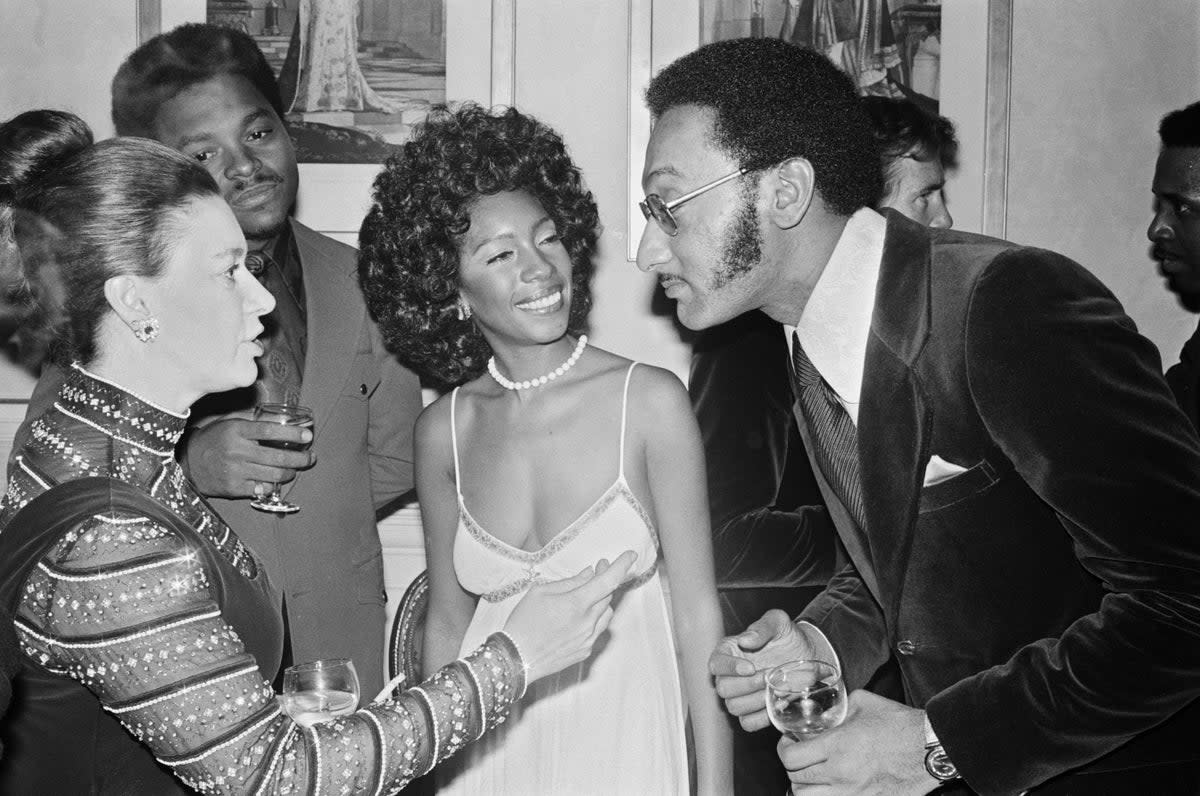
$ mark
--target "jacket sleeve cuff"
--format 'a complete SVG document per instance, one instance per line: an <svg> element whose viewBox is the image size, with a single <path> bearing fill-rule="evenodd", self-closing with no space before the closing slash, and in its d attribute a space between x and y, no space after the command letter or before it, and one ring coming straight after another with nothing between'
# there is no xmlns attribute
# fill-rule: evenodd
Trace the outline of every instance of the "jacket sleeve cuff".
<svg viewBox="0 0 1200 796"><path fill-rule="evenodd" d="M795 623L798 629L812 647L813 651L813 658L832 664L841 672L841 662L832 644L827 637L816 625L804 620L800 620Z"/></svg>

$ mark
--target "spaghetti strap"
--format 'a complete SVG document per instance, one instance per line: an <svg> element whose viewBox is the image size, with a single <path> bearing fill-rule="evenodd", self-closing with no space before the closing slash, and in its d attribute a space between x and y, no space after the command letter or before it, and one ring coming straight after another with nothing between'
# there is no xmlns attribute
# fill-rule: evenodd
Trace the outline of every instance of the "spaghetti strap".
<svg viewBox="0 0 1200 796"><path fill-rule="evenodd" d="M628 399L628 391L632 373L638 362L632 362L629 367L625 379L623 392L620 435L619 462L618 481L624 481L624 460L625 438L626 422Z"/></svg>
<svg viewBox="0 0 1200 796"><path fill-rule="evenodd" d="M456 419L456 400L460 387L455 387L451 394L450 404L451 418L451 429L454 469L454 473L456 493L461 504L462 496L460 480L460 468L457 442Z"/></svg>

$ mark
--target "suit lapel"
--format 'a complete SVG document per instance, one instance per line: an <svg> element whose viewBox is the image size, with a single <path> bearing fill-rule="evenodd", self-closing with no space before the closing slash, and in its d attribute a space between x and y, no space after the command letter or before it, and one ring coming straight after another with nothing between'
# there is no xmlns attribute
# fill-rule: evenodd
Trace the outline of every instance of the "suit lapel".
<svg viewBox="0 0 1200 796"><path fill-rule="evenodd" d="M931 289L930 242L926 229L897 214L887 212L888 222L864 367L862 394L858 419L860 468L872 557L878 566L877 579L893 599L881 602L890 613L895 604L900 575L912 541L932 429L932 412L914 367L930 333L930 297Z"/></svg>
<svg viewBox="0 0 1200 796"><path fill-rule="evenodd" d="M355 301L353 292L358 289L353 273L340 252L321 236L293 220L292 226L301 260L306 294L308 323L308 341L301 395L301 402L314 411L314 435L319 435L343 388L355 358L357 335L363 324L363 304Z"/></svg>

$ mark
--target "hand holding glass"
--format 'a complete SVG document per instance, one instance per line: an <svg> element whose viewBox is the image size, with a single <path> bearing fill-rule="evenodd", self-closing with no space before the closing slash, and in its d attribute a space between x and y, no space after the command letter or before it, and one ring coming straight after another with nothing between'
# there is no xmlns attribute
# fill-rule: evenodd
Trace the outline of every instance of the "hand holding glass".
<svg viewBox="0 0 1200 796"><path fill-rule="evenodd" d="M793 740L802 740L841 724L847 713L847 701L844 683L837 667L827 662L815 660L796 660L777 666L766 673L765 701L767 713L773 725L782 733Z"/></svg>
<svg viewBox="0 0 1200 796"><path fill-rule="evenodd" d="M256 406L254 416L255 420L299 427L310 427L314 424L311 409L293 404L265 403ZM259 510L277 513L292 513L300 510L298 506L282 499L280 492L281 485L276 482L268 495L257 497L250 503L252 507ZM259 440L260 445L279 449L299 451L305 450L311 445L311 441L306 443L287 440Z"/></svg>
<svg viewBox="0 0 1200 796"><path fill-rule="evenodd" d="M284 672L282 701L284 710L295 722L307 727L356 711L359 699L359 683L353 662L346 659L330 659L295 665L287 668Z"/></svg>

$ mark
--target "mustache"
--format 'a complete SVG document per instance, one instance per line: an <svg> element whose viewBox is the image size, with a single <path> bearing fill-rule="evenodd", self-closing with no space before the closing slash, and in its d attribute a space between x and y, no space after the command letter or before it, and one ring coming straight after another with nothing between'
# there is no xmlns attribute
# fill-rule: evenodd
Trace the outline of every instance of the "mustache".
<svg viewBox="0 0 1200 796"><path fill-rule="evenodd" d="M263 173L261 172L248 179L239 179L232 182L230 194L235 195L241 192L258 186L264 184L281 184L284 182L283 177L273 173Z"/></svg>
<svg viewBox="0 0 1200 796"><path fill-rule="evenodd" d="M1151 253L1151 257L1156 260L1171 259L1176 259L1177 255L1173 250L1160 244L1156 244L1152 246Z"/></svg>

